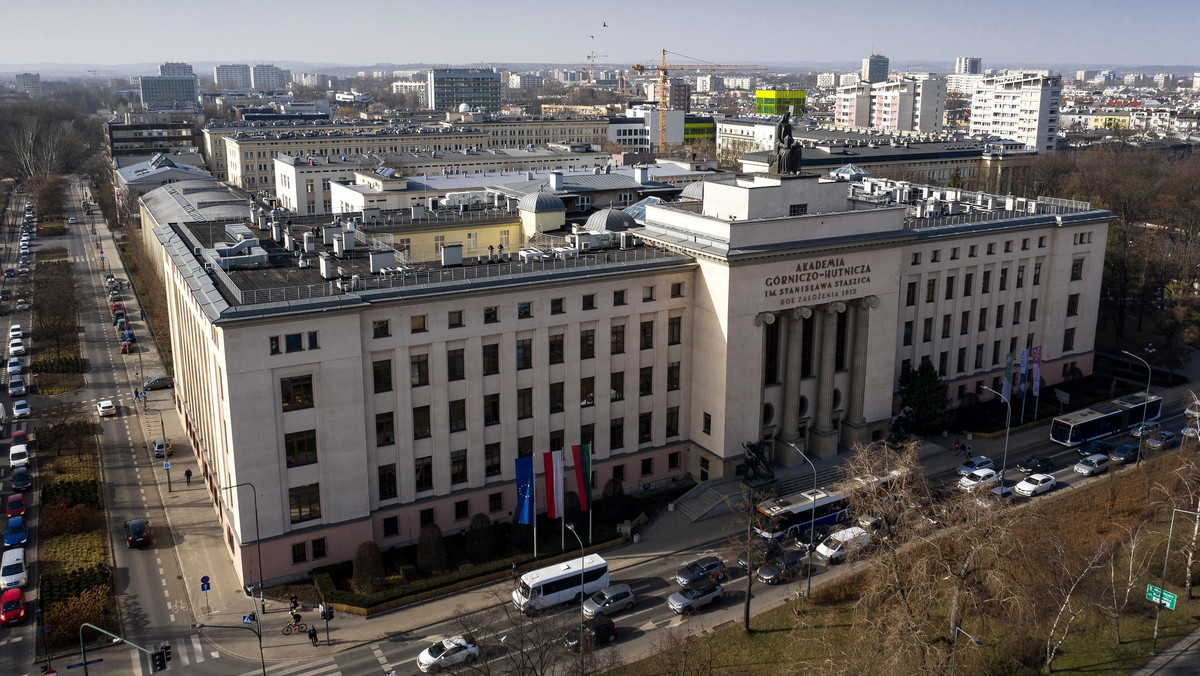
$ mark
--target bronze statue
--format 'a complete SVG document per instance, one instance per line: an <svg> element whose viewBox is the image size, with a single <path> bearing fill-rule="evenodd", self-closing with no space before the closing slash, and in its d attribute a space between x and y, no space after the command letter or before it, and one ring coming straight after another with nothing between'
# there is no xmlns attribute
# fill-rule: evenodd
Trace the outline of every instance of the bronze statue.
<svg viewBox="0 0 1200 676"><path fill-rule="evenodd" d="M796 144L792 132L790 111L785 113L776 126L775 131L776 140L774 149L769 158L769 172L776 174L789 174L799 172L801 163L802 153L801 147Z"/></svg>

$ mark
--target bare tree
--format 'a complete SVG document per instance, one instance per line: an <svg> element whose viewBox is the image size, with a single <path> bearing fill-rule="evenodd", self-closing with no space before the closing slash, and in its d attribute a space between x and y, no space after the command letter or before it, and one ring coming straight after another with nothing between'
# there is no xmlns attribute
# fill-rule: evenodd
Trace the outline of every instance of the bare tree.
<svg viewBox="0 0 1200 676"><path fill-rule="evenodd" d="M1095 603L1090 594L1076 594L1113 553L1102 544L1081 561L1069 556L1061 542L1057 542L1055 547L1057 555L1050 558L1051 570L1047 586L1055 605L1054 619L1049 628L1045 645L1044 673L1050 673L1053 661L1062 644L1066 641L1076 620Z"/></svg>
<svg viewBox="0 0 1200 676"><path fill-rule="evenodd" d="M496 636L495 640L485 644L481 643L479 659L467 667L467 671L486 675L549 676L555 673L557 666L568 660L568 652L562 640L568 628L573 627L578 631L577 616L571 613L550 614L545 613L534 616L523 615L513 607L511 601L498 594L496 604L487 610L476 613L460 612L458 624L462 633L477 637Z"/></svg>
<svg viewBox="0 0 1200 676"><path fill-rule="evenodd" d="M652 656L646 661L650 673L668 676L713 676L719 672L718 658L713 641L690 635L681 627L674 627L663 631L659 640L655 642Z"/></svg>
<svg viewBox="0 0 1200 676"><path fill-rule="evenodd" d="M1123 531L1121 539L1124 545L1124 560L1120 559L1115 553L1108 559L1109 578L1101 597L1104 611L1113 618L1116 644L1122 644L1121 627L1121 619L1131 600L1135 599L1134 590L1140 588L1142 582L1148 575L1151 564L1151 557L1155 552L1149 543L1150 536L1141 523L1132 528L1119 523L1115 525Z"/></svg>

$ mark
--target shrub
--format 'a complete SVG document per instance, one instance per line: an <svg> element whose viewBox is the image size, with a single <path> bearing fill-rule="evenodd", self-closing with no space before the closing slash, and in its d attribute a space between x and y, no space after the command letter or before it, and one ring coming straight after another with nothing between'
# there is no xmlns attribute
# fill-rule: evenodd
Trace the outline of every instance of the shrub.
<svg viewBox="0 0 1200 676"><path fill-rule="evenodd" d="M79 647L79 628L84 622L103 627L105 623L104 609L111 601L108 586L95 586L82 591L78 594L53 605L47 605L44 610L43 619L48 631L46 638L50 645Z"/></svg>
<svg viewBox="0 0 1200 676"><path fill-rule="evenodd" d="M98 564L64 572L51 572L40 575L40 601L47 610L56 604L65 603L74 597L89 589L96 587L103 587L107 589L110 577L110 572L107 564Z"/></svg>
<svg viewBox="0 0 1200 676"><path fill-rule="evenodd" d="M436 524L430 523L423 527L420 532L416 560L416 567L425 573L429 574L444 570L447 564L447 557L442 532Z"/></svg>
<svg viewBox="0 0 1200 676"><path fill-rule="evenodd" d="M31 371L51 373L82 373L82 360L77 354L73 354L63 351L46 351L31 363Z"/></svg>
<svg viewBox="0 0 1200 676"><path fill-rule="evenodd" d="M102 516L93 506L84 504L68 505L60 500L49 504L51 508L43 511L42 522L42 536L48 538L53 537L87 533L102 528Z"/></svg>
<svg viewBox="0 0 1200 676"><path fill-rule="evenodd" d="M490 560L495 557L495 536L493 531L491 519L485 514L480 513L473 516L468 527L466 549L468 558L475 564L480 564Z"/></svg>
<svg viewBox="0 0 1200 676"><path fill-rule="evenodd" d="M53 481L42 488L42 504L62 503L66 506L85 505L92 507L99 507L98 485L96 481L78 480Z"/></svg>
<svg viewBox="0 0 1200 676"><path fill-rule="evenodd" d="M44 526L42 534L43 538L40 551L40 560L44 565L43 572L54 570L65 571L89 567L104 563L105 558L104 533L101 529L79 534L48 536Z"/></svg>
<svg viewBox="0 0 1200 676"><path fill-rule="evenodd" d="M860 596L862 591L866 586L867 571L862 571L857 573L840 577L825 583L813 590L811 600L814 604L823 605L832 605L856 601Z"/></svg>
<svg viewBox="0 0 1200 676"><path fill-rule="evenodd" d="M376 544L370 540L360 543L356 551L353 564L353 573L351 579L351 587L356 594L371 594L381 589L386 583L386 576L382 557Z"/></svg>

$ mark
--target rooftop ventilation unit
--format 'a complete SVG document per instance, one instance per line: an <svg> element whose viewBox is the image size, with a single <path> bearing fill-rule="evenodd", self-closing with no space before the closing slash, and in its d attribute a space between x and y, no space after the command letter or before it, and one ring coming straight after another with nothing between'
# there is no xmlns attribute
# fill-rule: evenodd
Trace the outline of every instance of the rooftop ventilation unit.
<svg viewBox="0 0 1200 676"><path fill-rule="evenodd" d="M441 247L441 263L443 267L462 266L462 244L454 243L456 244L446 244Z"/></svg>

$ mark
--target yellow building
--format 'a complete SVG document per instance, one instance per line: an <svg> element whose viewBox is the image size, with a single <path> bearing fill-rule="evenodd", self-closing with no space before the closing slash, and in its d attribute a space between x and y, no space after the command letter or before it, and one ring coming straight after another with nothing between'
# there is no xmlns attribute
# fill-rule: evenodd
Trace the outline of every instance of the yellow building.
<svg viewBox="0 0 1200 676"><path fill-rule="evenodd" d="M781 115L790 111L795 116L800 116L805 108L806 98L806 90L756 90L755 95L755 113L763 115Z"/></svg>

